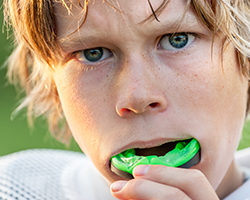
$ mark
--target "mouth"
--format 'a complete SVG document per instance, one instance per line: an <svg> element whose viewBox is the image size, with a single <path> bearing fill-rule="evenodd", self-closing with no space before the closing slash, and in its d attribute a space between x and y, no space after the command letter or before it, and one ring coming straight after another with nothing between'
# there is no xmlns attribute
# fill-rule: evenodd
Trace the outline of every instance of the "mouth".
<svg viewBox="0 0 250 200"><path fill-rule="evenodd" d="M127 179L133 179L133 170L136 166L141 165L162 165L172 167L176 167L189 168L199 163L200 161L200 146L198 141L194 138L192 139L177 141L166 143L157 147L141 149L142 148L130 149L116 155L111 158L111 171L120 176Z"/></svg>
<svg viewBox="0 0 250 200"><path fill-rule="evenodd" d="M176 145L178 142L179 141L176 141L172 142L166 143L156 147L148 148L137 148L133 149L135 150L135 155L140 156L151 156L155 155L159 157L159 156L163 156L167 153L174 149ZM188 140L184 140L187 141L188 143Z"/></svg>

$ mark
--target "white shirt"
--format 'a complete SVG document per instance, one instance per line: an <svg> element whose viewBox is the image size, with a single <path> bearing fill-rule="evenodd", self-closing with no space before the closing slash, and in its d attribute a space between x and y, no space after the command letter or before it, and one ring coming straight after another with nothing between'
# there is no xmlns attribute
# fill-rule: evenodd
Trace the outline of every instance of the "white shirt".
<svg viewBox="0 0 250 200"><path fill-rule="evenodd" d="M28 150L19 152L5 156L0 157L0 200L4 199L9 200L114 200L117 199L113 197L110 192L109 187L102 176L95 168L89 159L82 153L59 150L35 149L37 150Z"/></svg>
<svg viewBox="0 0 250 200"><path fill-rule="evenodd" d="M235 156L236 158L236 160L240 166L241 166L245 176L246 182L245 180L244 184L237 189L225 198L223 199L226 200L250 200L250 148L247 148L236 152Z"/></svg>
<svg viewBox="0 0 250 200"><path fill-rule="evenodd" d="M6 199L7 200L113 200L117 199L111 195L109 187L100 173L96 169L88 158L82 153L60 150L34 149L36 150L28 150L19 152L5 156L0 157L0 200ZM244 184L223 200L250 200L250 178ZM250 148L236 152L236 158L240 165L244 167L245 174L250 177Z"/></svg>

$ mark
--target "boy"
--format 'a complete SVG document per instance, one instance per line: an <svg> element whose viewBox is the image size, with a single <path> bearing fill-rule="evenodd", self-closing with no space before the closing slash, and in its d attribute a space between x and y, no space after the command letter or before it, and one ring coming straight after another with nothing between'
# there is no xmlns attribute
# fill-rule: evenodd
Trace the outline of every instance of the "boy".
<svg viewBox="0 0 250 200"><path fill-rule="evenodd" d="M250 4L243 0L214 0L210 1L190 0L166 0L162 1L152 0L78 1L71 0L59 1L6 0L5 5L6 13L14 28L18 45L9 60L9 75L26 90L27 96L17 111L28 106L28 116L46 115L52 133L65 142L72 135L84 152L102 175L98 174L86 158L79 154L52 151L48 153L36 151L15 154L10 163L6 161L11 157L2 158L2 174L8 174L14 162L27 162L23 171L14 167L11 172L16 171L17 178L24 186L25 195L33 194L35 200L41 196L45 199L160 199L243 199L250 198L247 170L242 170L235 161L233 157L238 145L248 106L248 85L250 48ZM141 165L136 167L133 172L134 179L128 181L111 171L110 158L129 149L139 149L142 155L151 155L153 151L163 156L171 143L194 138L199 141L201 158L198 164L188 169L175 168L158 165ZM43 167L45 172L24 170L45 163ZM24 176L33 180L23 181ZM54 194L50 191L57 191L58 197ZM46 179L36 177L46 175ZM50 173L44 169L52 169ZM45 187L49 182L51 187Z"/></svg>

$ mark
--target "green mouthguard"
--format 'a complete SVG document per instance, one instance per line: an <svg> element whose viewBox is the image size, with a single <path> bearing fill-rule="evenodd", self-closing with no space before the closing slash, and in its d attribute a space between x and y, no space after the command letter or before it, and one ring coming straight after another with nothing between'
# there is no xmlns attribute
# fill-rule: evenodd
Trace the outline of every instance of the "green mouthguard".
<svg viewBox="0 0 250 200"><path fill-rule="evenodd" d="M189 141L181 141L177 143L174 149L168 152L163 156L149 155L151 156L139 156L135 155L135 150L133 149L127 150L119 154L112 157L111 159L111 171L115 171L119 170L126 173L132 174L135 167L139 165L162 165L172 167L180 167L184 165L188 162L193 158L198 156L199 157L198 153L200 148L199 142L195 139L194 138ZM195 160L199 159L201 158L198 158ZM184 168L188 168L190 167L186 167Z"/></svg>

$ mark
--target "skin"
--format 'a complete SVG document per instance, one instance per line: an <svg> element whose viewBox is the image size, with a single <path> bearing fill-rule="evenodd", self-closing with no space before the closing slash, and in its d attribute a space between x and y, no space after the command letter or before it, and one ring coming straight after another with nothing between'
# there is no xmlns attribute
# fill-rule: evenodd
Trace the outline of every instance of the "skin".
<svg viewBox="0 0 250 200"><path fill-rule="evenodd" d="M73 135L80 147L92 161L111 187L112 194L118 199L216 199L224 197L241 185L243 179L242 174L233 160L233 155L237 148L245 116L248 82L240 72L235 50L232 44L228 44L221 59L221 50L224 39L223 35L215 36L214 40L213 51L211 51L213 34L196 18L195 14L190 8L178 32L186 32L194 34L194 40L188 45L181 49L168 49L164 35L173 33L174 24L184 11L185 1L181 0L171 1L159 17L160 23L155 20L140 23L152 13L146 0L131 1L118 0L113 3L121 12L116 10L101 0L89 1L89 10L87 19L82 28L72 34L77 28L82 15L81 9L77 4L72 7L72 15L68 15L68 11L59 3L55 5L57 29L64 58L54 72L54 77L64 112ZM111 172L109 165L111 157L125 150L133 148L148 148L160 145L170 141L181 140L195 137L200 142L201 148L201 162L190 169L182 169L159 166L140 166L134 169L135 179L128 181ZM104 58L97 62L89 62L84 58L83 49L102 47L107 48ZM157 8L160 2L152 1L153 8Z"/></svg>

